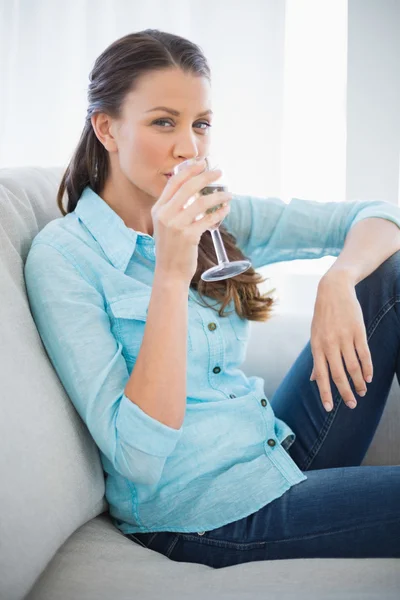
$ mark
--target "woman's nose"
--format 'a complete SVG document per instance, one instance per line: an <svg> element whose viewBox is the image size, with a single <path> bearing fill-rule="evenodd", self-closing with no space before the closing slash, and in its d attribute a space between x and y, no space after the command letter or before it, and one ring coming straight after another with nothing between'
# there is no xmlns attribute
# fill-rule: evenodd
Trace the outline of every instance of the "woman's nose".
<svg viewBox="0 0 400 600"><path fill-rule="evenodd" d="M182 136L176 143L175 146L175 151L174 153L176 157L186 160L193 158L196 158L199 154L199 150L197 142L193 134L191 135Z"/></svg>

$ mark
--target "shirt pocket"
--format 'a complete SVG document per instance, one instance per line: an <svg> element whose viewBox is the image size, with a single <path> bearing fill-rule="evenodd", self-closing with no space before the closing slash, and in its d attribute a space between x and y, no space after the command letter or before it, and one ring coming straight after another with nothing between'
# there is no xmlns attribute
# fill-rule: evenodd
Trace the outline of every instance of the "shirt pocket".
<svg viewBox="0 0 400 600"><path fill-rule="evenodd" d="M136 295L115 300L109 304L111 315L113 332L116 337L121 343L124 349L123 354L129 359L136 359L142 344L147 318L149 305L151 296L151 292L139 296ZM191 351L191 338L188 331L188 350Z"/></svg>
<svg viewBox="0 0 400 600"><path fill-rule="evenodd" d="M230 325L233 331L234 335L238 341L245 342L248 340L249 334L249 320L240 318L236 312L232 312L228 317Z"/></svg>

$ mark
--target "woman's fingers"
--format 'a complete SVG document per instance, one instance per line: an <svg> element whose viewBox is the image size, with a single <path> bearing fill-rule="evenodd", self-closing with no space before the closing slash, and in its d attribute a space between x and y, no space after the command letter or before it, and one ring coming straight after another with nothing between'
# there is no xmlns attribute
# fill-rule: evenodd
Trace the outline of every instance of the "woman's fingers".
<svg viewBox="0 0 400 600"><path fill-rule="evenodd" d="M355 336L355 346L357 354L362 366L363 375L364 379L367 383L371 383L373 376L373 364L371 355L367 339L365 328L362 328L360 332Z"/></svg>
<svg viewBox="0 0 400 600"><path fill-rule="evenodd" d="M328 366L327 362L322 352L317 352L314 356L314 379L317 384L321 400L325 408L329 412L333 407L333 403L332 399L330 382Z"/></svg>
<svg viewBox="0 0 400 600"><path fill-rule="evenodd" d="M168 203L185 183L204 171L206 167L206 163L204 159L202 159L183 169L178 173L171 176L167 182L162 194L153 207L156 209Z"/></svg>
<svg viewBox="0 0 400 600"><path fill-rule="evenodd" d="M342 351L343 356L347 371L350 375L357 393L358 395L363 396L366 394L367 390L361 367L360 362L358 358L353 344L348 344Z"/></svg>
<svg viewBox="0 0 400 600"><path fill-rule="evenodd" d="M329 369L332 378L343 400L349 408L355 408L357 402L351 389L347 374L346 374L340 349L337 347L328 352L326 357L324 353L318 353L314 360L314 371L322 402L328 411L333 408L333 402L332 398L329 374Z"/></svg>

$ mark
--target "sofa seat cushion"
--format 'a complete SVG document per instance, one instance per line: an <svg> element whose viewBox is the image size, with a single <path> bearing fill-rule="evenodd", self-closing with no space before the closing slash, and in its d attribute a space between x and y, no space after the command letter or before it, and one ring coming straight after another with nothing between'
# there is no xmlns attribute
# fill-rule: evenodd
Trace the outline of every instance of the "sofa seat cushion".
<svg viewBox="0 0 400 600"><path fill-rule="evenodd" d="M61 547L26 599L31 600L63 600L79 598L79 600L126 600L136 598L143 600L161 598L174 600L187 597L192 600L262 598L304 600L318 600L330 598L396 599L400 588L400 576L399 561L395 559L302 559L253 562L222 569L215 569L202 565L175 562L154 551L145 548L124 537L122 533L113 526L107 514L102 514L79 528Z"/></svg>

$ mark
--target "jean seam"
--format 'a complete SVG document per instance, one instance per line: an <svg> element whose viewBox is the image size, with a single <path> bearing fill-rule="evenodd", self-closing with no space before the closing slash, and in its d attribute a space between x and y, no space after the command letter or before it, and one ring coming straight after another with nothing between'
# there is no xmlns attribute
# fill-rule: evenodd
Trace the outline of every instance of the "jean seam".
<svg viewBox="0 0 400 600"><path fill-rule="evenodd" d="M147 547L148 547L149 549L150 545L155 538L157 536L158 532L154 532L156 533L152 533L154 534L149 538Z"/></svg>
<svg viewBox="0 0 400 600"><path fill-rule="evenodd" d="M168 558L170 558L171 554L175 547L179 539L179 536L177 535L176 534L170 545L167 549L165 556Z"/></svg>
<svg viewBox="0 0 400 600"><path fill-rule="evenodd" d="M321 448L327 436L336 416L338 408L343 401L340 395L339 391L337 391L333 399L334 410L329 414L321 431L309 453L308 456L304 462L304 466L299 468L304 471L307 471ZM369 342L373 334L381 321L384 317L393 307L396 303L400 301L400 296L395 295L380 309L370 325L369 331L367 333L367 342ZM348 381L350 382L352 376L348 376Z"/></svg>
<svg viewBox="0 0 400 600"><path fill-rule="evenodd" d="M367 331L367 341L369 341L383 317L391 310L396 303L400 302L400 296L395 295L383 306L374 319L370 327L369 334Z"/></svg>
<svg viewBox="0 0 400 600"><path fill-rule="evenodd" d="M134 541L143 547L147 549L147 546L133 534L126 534L126 538L127 537L132 541Z"/></svg>

